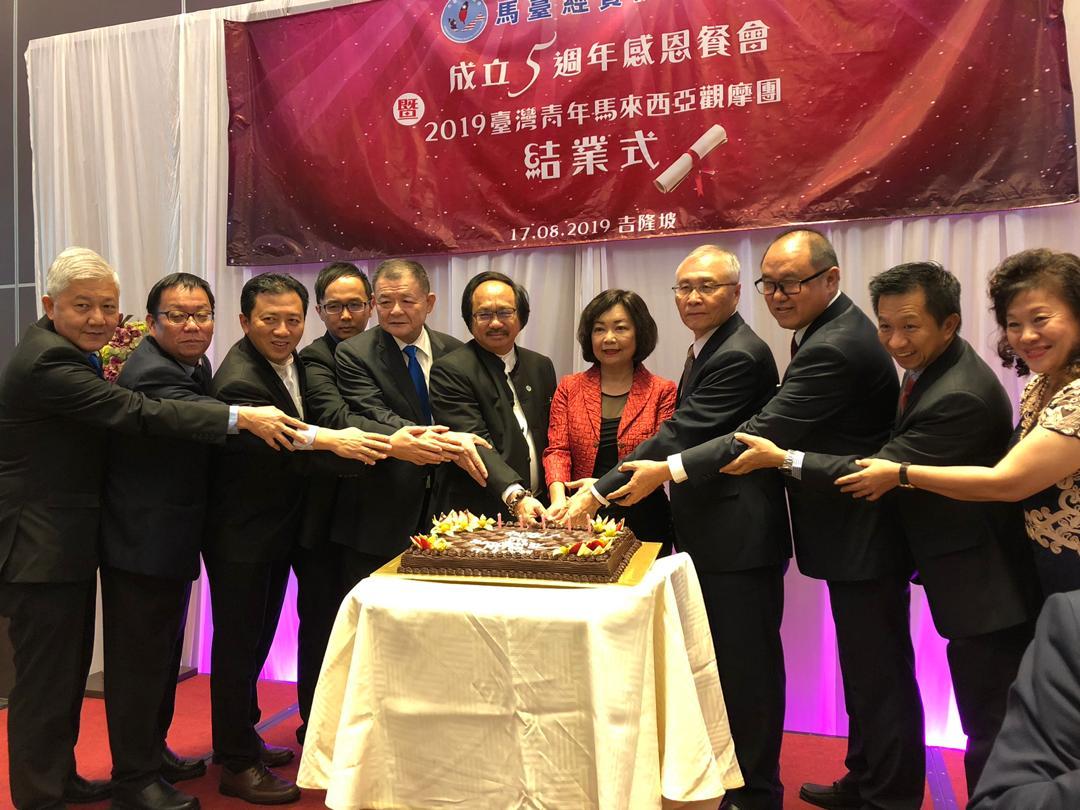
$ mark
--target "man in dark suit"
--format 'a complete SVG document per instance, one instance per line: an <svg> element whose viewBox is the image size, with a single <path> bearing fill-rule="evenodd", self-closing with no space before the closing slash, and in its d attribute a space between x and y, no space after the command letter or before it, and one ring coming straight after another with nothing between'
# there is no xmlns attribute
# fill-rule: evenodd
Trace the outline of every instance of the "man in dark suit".
<svg viewBox="0 0 1080 810"><path fill-rule="evenodd" d="M743 478L717 477L672 485L670 494L678 548L691 554L700 579L737 756L746 785L726 794L727 807L780 809L783 803L783 788L778 775L785 706L785 674L780 632L784 598L783 575L792 550L781 478L773 471ZM734 429L762 409L775 392L779 374L769 349L736 312L741 290L737 257L708 244L693 251L680 263L675 276L675 301L681 319L694 335L680 384L676 414L623 461L661 460ZM631 474L615 469L575 496L578 511L594 511L601 502L616 498Z"/></svg>
<svg viewBox="0 0 1080 810"><path fill-rule="evenodd" d="M108 431L184 438L207 443L223 441L229 429L250 429L268 443L289 444L292 428L303 424L274 409L228 408L220 403L158 401L103 381L99 351L112 336L119 319L118 276L99 255L82 247L63 251L49 269L43 301L46 316L28 329L0 380L0 613L9 617L16 672L8 713L8 743L12 801L17 808L62 808L65 802L99 801L108 795L107 785L88 783L76 775L73 749L78 734L81 700L92 653L101 493Z"/></svg>
<svg viewBox="0 0 1080 810"><path fill-rule="evenodd" d="M298 703L301 722L296 731L298 742L303 743L319 671L338 608L352 585L343 571L342 545L332 541L338 488L364 486L369 484L369 470L365 468L347 476L311 475L307 487L306 506L301 534L302 540L292 559L298 582L297 612L304 615L308 629L299 638L297 662L298 672ZM298 353L306 382L304 401L306 418L315 424L338 428L352 427L382 433L381 425L358 415L350 416L349 407L338 390L334 352L341 342L365 331L371 311L372 286L365 273L352 263L336 262L322 268L315 282L316 311L327 331ZM352 535L363 522L357 515L343 516L340 536Z"/></svg>
<svg viewBox="0 0 1080 810"><path fill-rule="evenodd" d="M968 806L973 810L1072 810L1080 805L1080 753L1077 746L1080 720L1080 591L1054 593L1046 601L1039 616L1033 641L1024 655L1015 682L1010 690L1006 715L981 778Z"/></svg>
<svg viewBox="0 0 1080 810"><path fill-rule="evenodd" d="M174 438L145 438L117 434L110 438L101 529L102 546L101 577L105 666L105 692L113 765L114 801L137 808L189 808L198 802L165 784L200 777L207 771L203 760L180 758L164 742L172 719L191 581L200 575L199 555L205 515L209 446ZM216 402L209 394L211 371L205 355L214 334L214 297L205 279L178 272L158 281L148 293L146 321L150 331L124 364L116 384L153 398Z"/></svg>
<svg viewBox="0 0 1080 810"><path fill-rule="evenodd" d="M436 497L438 513L460 508L491 516L501 511L520 520L536 521L543 515L543 507L535 494L547 492L541 457L546 447L550 406L557 382L550 358L516 345L516 338L529 319L529 299L525 290L502 273L487 271L473 276L463 291L461 312L474 339L446 357L432 373L432 401L435 418L452 429L484 437L492 446L479 450L488 474L483 486L460 470L448 469Z"/></svg>
<svg viewBox="0 0 1080 810"><path fill-rule="evenodd" d="M921 805L925 767L922 706L916 682L908 619L912 563L895 516L877 504L849 499L841 493L810 491L798 478L785 478L799 569L806 575L827 581L849 720L847 765L851 780L831 787L804 785L799 797L822 807L849 806L856 794L861 807L909 810ZM799 229L780 234L766 250L756 284L778 324L793 331L793 356L775 396L739 432L763 436L781 446L825 453L865 455L879 448L889 436L899 390L891 359L876 339L875 325L839 290L840 272L832 245L818 231ZM666 480L709 480L746 448L729 433L670 458L667 463L639 462L627 490L632 498L641 497Z"/></svg>
<svg viewBox="0 0 1080 810"><path fill-rule="evenodd" d="M306 453L296 458L278 458L262 451L259 446L240 437L228 441L213 459L204 555L210 586L215 628L211 657L211 692L214 758L223 764L219 791L255 803L283 803L300 797L297 787L266 768L293 759L290 748L268 749L254 729L259 715L255 685L272 643L285 593L290 563L302 537L307 479L326 460ZM305 382L295 351L304 330L308 291L291 276L268 273L251 278L242 288L240 321L246 335L230 349L213 380L212 395L230 404L273 404L300 419L304 413ZM383 457L387 446L382 437L350 428L342 431L314 427L304 433L304 446L374 463ZM299 630L301 637L309 630L301 613ZM309 669L298 672L301 677L317 676ZM310 580L298 569L299 579Z"/></svg>
<svg viewBox="0 0 1080 810"><path fill-rule="evenodd" d="M348 408L347 414L338 406L333 426L340 427L361 418L390 439L389 459L379 465L378 474L339 487L332 533L334 541L345 546L343 567L349 588L407 548L410 536L425 527L431 516L431 491L442 462L451 460L466 467L472 475L483 477L474 437L452 433L433 425L429 393L430 374L449 352L462 345L456 338L425 326L436 300L423 265L411 260L394 259L381 262L373 277L373 291L380 326L340 342L335 353L338 389ZM363 517L363 529L357 527L358 515Z"/></svg>
<svg viewBox="0 0 1080 810"><path fill-rule="evenodd" d="M1021 511L1016 504L961 502L923 491L903 489L892 495L902 530L925 589L937 631L948 640L947 651L961 724L968 737L965 765L969 793L973 792L1005 713L1006 696L1030 637L1038 602L1038 586L1024 534ZM994 466L1005 453L1012 433L1011 403L994 373L960 335L960 285L956 278L935 263L921 262L897 266L875 277L869 286L878 323L878 339L905 373L891 438L873 456L899 462L924 464ZM859 471L855 455L793 454L792 473L808 487L829 492L837 478ZM739 435L752 448L724 469L728 472L782 466L788 453L763 439ZM844 776L837 784L852 785L852 779Z"/></svg>

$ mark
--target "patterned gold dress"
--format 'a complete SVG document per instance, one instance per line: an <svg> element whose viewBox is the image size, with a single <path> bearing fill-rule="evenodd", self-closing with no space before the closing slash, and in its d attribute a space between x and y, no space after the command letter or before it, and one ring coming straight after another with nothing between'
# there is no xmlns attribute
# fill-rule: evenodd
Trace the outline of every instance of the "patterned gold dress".
<svg viewBox="0 0 1080 810"><path fill-rule="evenodd" d="M1055 592L1080 589L1080 469L1044 490L1024 500L1023 505L1027 534L1035 544L1035 563L1045 596ZM1040 412L1039 405L1043 400L1049 378L1039 374L1028 383L1021 400L1020 437L1024 437L1036 426L1070 437L1080 438L1080 379L1072 381L1055 394Z"/></svg>

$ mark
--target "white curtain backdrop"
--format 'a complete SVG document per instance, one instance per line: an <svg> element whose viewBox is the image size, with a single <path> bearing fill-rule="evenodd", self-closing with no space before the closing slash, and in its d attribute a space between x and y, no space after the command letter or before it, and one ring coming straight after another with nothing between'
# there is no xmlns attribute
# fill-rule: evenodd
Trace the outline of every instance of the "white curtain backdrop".
<svg viewBox="0 0 1080 810"><path fill-rule="evenodd" d="M39 292L51 259L67 245L83 245L97 250L114 264L122 279L122 310L142 318L146 293L154 281L170 271L187 271L210 280L218 300L218 319L211 359L220 358L241 333L236 315L241 285L257 270L224 266L228 151L222 20L254 20L345 3L265 1L32 41L26 53L30 92L36 263ZM506 272L529 289L534 311L521 343L551 356L560 375L584 368L573 337L578 312L594 294L608 287L634 288L645 298L660 326L661 342L648 364L653 371L677 380L691 336L678 319L670 289L675 266L693 248L710 240L735 252L743 264L741 314L772 347L783 372L790 336L777 327L751 285L764 247L777 231L769 230L446 257L424 257L439 300L431 324L463 338L467 333L458 313L461 289L472 274L489 267ZM986 273L1004 257L1025 247L1046 246L1080 253L1080 208L1064 206L994 214L839 223L821 226L837 247L845 292L869 312L866 284L872 275L898 262L931 258L942 262L964 281L964 335L996 369L995 330L985 294ZM799 575L793 566L788 575L784 634L788 667L788 729L844 734L847 726L824 587ZM932 630L920 588L914 588L912 619L931 743L961 741L941 641ZM209 664L210 605L204 581L197 585L187 633L190 660L205 670ZM265 672L268 677L292 678L295 613L290 607L282 618L275 653ZM286 267L312 289L317 266ZM1077 0L1065 5L1068 33L1078 32ZM1015 401L1023 383L1001 369L1001 379ZM311 311L305 342L319 336L322 326ZM1070 46L1074 66L1080 59Z"/></svg>

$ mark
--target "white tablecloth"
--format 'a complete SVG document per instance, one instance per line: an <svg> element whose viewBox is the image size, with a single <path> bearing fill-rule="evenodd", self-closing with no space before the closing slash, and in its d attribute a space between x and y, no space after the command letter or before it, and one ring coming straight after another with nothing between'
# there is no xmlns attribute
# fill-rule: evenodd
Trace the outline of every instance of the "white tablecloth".
<svg viewBox="0 0 1080 810"><path fill-rule="evenodd" d="M682 554L658 560L639 585L574 589L452 584L376 575L358 584L342 604L324 660L297 779L301 787L327 789L326 806L339 810L354 808L661 808L693 803L715 808L724 791L741 785L698 580L689 556Z"/></svg>

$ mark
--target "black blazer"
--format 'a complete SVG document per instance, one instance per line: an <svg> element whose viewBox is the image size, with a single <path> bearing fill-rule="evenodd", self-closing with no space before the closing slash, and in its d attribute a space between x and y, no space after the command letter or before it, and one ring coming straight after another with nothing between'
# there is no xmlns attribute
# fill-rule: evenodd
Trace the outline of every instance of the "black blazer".
<svg viewBox="0 0 1080 810"><path fill-rule="evenodd" d="M409 538L430 521L429 488L441 473L441 467L421 466L396 459L380 461L357 485L339 487L332 536L334 541L364 553L389 559L409 546ZM348 424L388 435L405 426L424 423L420 402L408 373L403 354L390 334L378 327L340 342L335 353L338 389L349 409L349 415L334 427L343 427ZM427 328L432 350L434 369L449 352L461 346L462 342L449 335ZM365 423L354 422L363 416Z"/></svg>
<svg viewBox="0 0 1080 810"><path fill-rule="evenodd" d="M1020 504L957 501L924 491L897 489L889 496L917 569L929 573L942 557L969 550L984 555L989 563L974 569L970 556L961 557L962 568L946 577L922 577L939 633L948 638L965 637L1015 625L1033 616L1034 577ZM943 353L920 374L902 415L897 408L896 422L888 440L873 456L919 464L993 466L1004 456L1012 434L1012 410L1008 397L994 373L963 338L956 337ZM860 456L806 453L802 467L802 482L809 488L835 492L834 479L860 469L854 462ZM938 582L965 575L981 577L986 600L973 601L970 590L936 586Z"/></svg>
<svg viewBox="0 0 1080 810"><path fill-rule="evenodd" d="M332 473L362 469L361 462L338 459L327 452L274 450L252 434L242 433L228 437L225 447L213 453L204 553L220 560L235 562L285 561L296 546L304 546L318 540L303 534L309 476L321 472ZM260 406L273 405L290 415L302 418L284 384L268 361L244 337L231 347L214 377L211 389L213 396L229 404ZM306 380L298 356L294 355L302 399L306 391Z"/></svg>
<svg viewBox="0 0 1080 810"><path fill-rule="evenodd" d="M1077 652L1080 648L1080 591L1053 594L1047 599L1038 621L1034 638L1024 655L1016 679L1009 691L1006 715L969 806L973 810L1074 810L1080 803L1080 749L1077 745L1077 730L1080 726L1080 666Z"/></svg>
<svg viewBox="0 0 1080 810"><path fill-rule="evenodd" d="M199 555L205 522L210 446L177 438L161 437L148 438L114 434L110 436L101 529L103 565L145 575L190 581L200 576ZM204 356L195 375L165 352L152 336L146 336L125 362L116 384L156 399L216 402L209 394L211 372L209 363Z"/></svg>
<svg viewBox="0 0 1080 810"><path fill-rule="evenodd" d="M85 353L54 331L50 320L43 318L28 328L0 379L0 580L7 582L69 582L93 580L99 562L98 539L108 430L147 436L183 436L202 442L223 442L228 424L228 409L218 403L186 403L153 400L98 378Z"/></svg>
<svg viewBox="0 0 1080 810"><path fill-rule="evenodd" d="M480 452L488 471L487 486L482 489L459 467L447 465L446 475L435 494L436 513L459 508L490 516L506 511L500 496L511 484L520 483L528 489L531 475L527 444L513 411L513 393L507 380L503 361L472 340L442 360L431 376L431 396L434 419L454 430L473 433L486 439L493 445L491 450L481 448ZM548 357L518 346L516 366L511 374L529 429L536 453L540 479L538 498L546 499L542 454L546 448L551 402L557 382L553 364Z"/></svg>
<svg viewBox="0 0 1080 810"><path fill-rule="evenodd" d="M738 430L769 438L782 447L837 454L871 455L887 440L900 390L893 362L877 340L876 327L843 293L808 328L775 396ZM825 580L854 581L910 572L911 566L901 534L892 516L879 504L854 499L844 494L809 490L799 481L786 479L797 560L803 574ZM729 433L682 453L682 461L691 482L717 475L720 467L739 455L743 447Z"/></svg>
<svg viewBox="0 0 1080 810"><path fill-rule="evenodd" d="M337 429L353 427L372 432L383 432L379 424L361 415L351 413L338 388L334 352L339 342L325 334L300 351L299 355L306 381L305 398L305 417L310 424ZM301 545L310 549L325 540L351 537L362 523L356 515L336 514L337 494L343 489L371 486L371 475L377 475L384 467L384 462L376 466L352 465L354 469L337 474L313 474L308 482L306 507L301 532ZM335 527L335 518L344 520L342 527Z"/></svg>
<svg viewBox="0 0 1080 810"><path fill-rule="evenodd" d="M671 485L671 503L679 550L689 551L699 569L708 573L737 571L781 563L791 557L791 540L781 474L772 470L761 470L745 476L714 476ZM655 436L641 443L626 459L663 460L674 454L729 432L760 411L776 391L779 373L767 346L736 312L711 336L697 356L672 418L663 423ZM616 468L605 474L596 484L597 490L606 497L630 478Z"/></svg>

